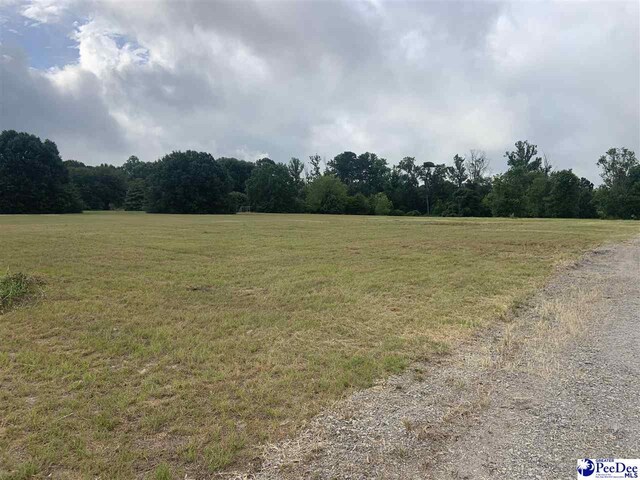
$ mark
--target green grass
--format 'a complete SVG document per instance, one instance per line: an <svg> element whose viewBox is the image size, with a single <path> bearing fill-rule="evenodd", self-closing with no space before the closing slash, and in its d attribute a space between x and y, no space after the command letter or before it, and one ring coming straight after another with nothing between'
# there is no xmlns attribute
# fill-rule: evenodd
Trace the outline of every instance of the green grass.
<svg viewBox="0 0 640 480"><path fill-rule="evenodd" d="M183 478L185 473L201 478L221 469L245 467L256 459L256 445L293 434L305 420L348 392L369 386L376 379L401 370L411 362L447 351L474 328L495 319L542 284L555 266L602 242L622 240L640 232L639 223L579 220L456 219L290 215L173 216L126 213L87 213L61 216L0 216L0 271L21 271L45 279L44 296L38 303L20 305L0 315L0 478L28 478L32 475L57 478Z"/></svg>

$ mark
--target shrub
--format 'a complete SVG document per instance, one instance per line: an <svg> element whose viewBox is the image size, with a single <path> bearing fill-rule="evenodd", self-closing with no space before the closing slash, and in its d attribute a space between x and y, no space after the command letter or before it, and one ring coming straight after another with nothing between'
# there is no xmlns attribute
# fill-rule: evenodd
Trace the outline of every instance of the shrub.
<svg viewBox="0 0 640 480"><path fill-rule="evenodd" d="M394 209L389 212L390 217L391 216L404 216L405 214L402 210L396 209Z"/></svg>
<svg viewBox="0 0 640 480"><path fill-rule="evenodd" d="M417 210L412 210L408 212L405 214L408 216L421 216L421 213Z"/></svg>

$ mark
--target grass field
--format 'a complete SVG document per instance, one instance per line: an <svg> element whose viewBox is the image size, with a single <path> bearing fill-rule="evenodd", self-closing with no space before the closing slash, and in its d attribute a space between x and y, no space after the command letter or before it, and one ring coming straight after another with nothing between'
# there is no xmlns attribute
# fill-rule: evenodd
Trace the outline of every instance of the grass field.
<svg viewBox="0 0 640 480"><path fill-rule="evenodd" d="M40 277L42 293L0 315L0 477L99 478L103 479L203 477L221 469L246 467L256 456L256 445L292 434L306 419L350 391L368 386L376 379L405 368L410 362L445 352L475 327L493 320L540 285L555 266L602 242L620 240L640 232L639 223L578 220L453 219L300 215L173 216L134 213L89 213L63 216L0 216L0 275L19 272Z"/></svg>

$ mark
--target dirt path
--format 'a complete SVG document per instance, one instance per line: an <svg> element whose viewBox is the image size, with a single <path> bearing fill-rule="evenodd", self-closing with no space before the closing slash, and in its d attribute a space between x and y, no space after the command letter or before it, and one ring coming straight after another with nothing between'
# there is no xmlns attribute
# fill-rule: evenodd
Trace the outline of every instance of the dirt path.
<svg viewBox="0 0 640 480"><path fill-rule="evenodd" d="M640 263L640 238L623 244L598 249L554 277L543 290L510 318L468 342L458 352L437 362L420 365L373 388L358 393L313 420L297 439L266 449L262 470L254 476L261 479L367 479L372 478L431 479L574 478L576 459L586 457L637 458L640 454Z"/></svg>

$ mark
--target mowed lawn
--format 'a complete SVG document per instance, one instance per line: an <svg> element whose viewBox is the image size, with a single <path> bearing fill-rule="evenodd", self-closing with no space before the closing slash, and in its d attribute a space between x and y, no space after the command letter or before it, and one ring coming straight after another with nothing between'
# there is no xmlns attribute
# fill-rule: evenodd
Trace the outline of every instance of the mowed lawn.
<svg viewBox="0 0 640 480"><path fill-rule="evenodd" d="M349 392L363 387L420 359L443 354L473 329L494 320L540 285L556 265L604 242L622 240L640 232L639 223L584 220L460 219L252 214L220 216L154 215L122 212L53 216L0 216L0 274L22 272L44 279L43 296L0 315L0 477L100 478L105 479L207 477L220 470L245 468L255 461L259 445L291 435L311 416Z"/></svg>

